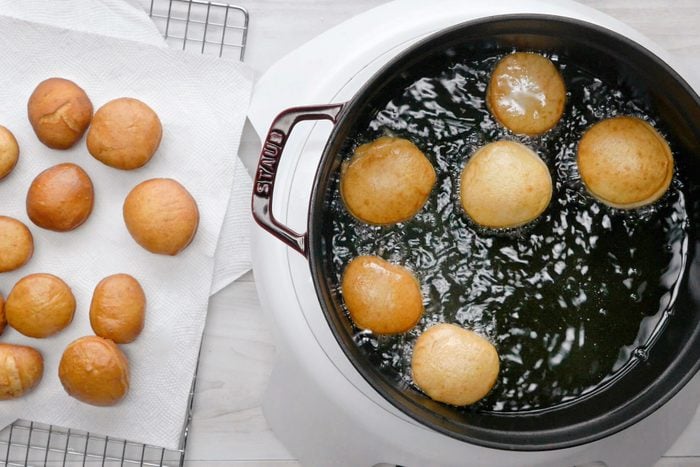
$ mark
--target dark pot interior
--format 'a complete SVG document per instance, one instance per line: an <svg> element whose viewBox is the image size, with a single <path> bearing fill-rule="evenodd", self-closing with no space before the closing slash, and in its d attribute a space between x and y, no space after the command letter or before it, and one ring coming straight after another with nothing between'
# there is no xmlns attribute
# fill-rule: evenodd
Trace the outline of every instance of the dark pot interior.
<svg viewBox="0 0 700 467"><path fill-rule="evenodd" d="M563 448L589 442L610 435L644 418L671 398L695 373L700 365L700 315L698 311L700 276L696 231L699 198L696 174L700 168L700 116L700 99L683 79L658 58L637 44L617 34L593 25L569 19L536 15L514 15L488 18L462 24L435 34L397 57L372 78L344 109L325 149L313 188L308 226L311 270L322 308L333 333L352 364L379 393L400 410L428 427L460 440L493 448L517 450L539 450ZM384 107L395 91L416 80L425 70L446 60L454 53L476 57L510 52L514 50L562 54L605 81L618 83L627 88L657 116L674 148L678 169L683 178L689 220L687 260L675 303L662 331L650 351L603 389L571 403L540 411L501 413L459 410L433 401L409 385L386 376L371 364L352 339L355 331L342 309L342 298L334 281L335 268L329 256L328 204L346 140L367 122L365 117Z"/></svg>

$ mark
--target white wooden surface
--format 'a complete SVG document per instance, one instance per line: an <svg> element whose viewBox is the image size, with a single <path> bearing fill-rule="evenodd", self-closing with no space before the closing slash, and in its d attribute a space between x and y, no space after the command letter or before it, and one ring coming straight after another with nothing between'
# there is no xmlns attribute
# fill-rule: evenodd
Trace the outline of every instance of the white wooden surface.
<svg viewBox="0 0 700 467"><path fill-rule="evenodd" d="M269 429L261 411L261 399L275 358L275 344L257 298L252 273L212 297L209 317L206 329L193 418L187 453L187 465L195 467L211 466L286 467L298 466ZM246 61L260 74L274 61L316 35L353 15L384 2L377 0L241 0L236 3L249 9L251 16L249 46ZM606 12L636 28L682 59L700 64L700 0L585 0L581 2ZM692 424L657 467L681 467L700 466L700 412ZM241 154L249 170L255 161L259 144L251 129L247 128Z"/></svg>

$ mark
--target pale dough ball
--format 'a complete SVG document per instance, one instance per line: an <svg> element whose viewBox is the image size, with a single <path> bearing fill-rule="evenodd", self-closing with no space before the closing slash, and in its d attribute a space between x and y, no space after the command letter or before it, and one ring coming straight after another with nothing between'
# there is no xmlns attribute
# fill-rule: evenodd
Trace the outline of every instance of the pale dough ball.
<svg viewBox="0 0 700 467"><path fill-rule="evenodd" d="M473 331L466 330L454 324L438 324L431 327L420 335L415 344L412 356L412 375L414 383L431 398L437 401L457 406L470 405L484 398L495 385L500 367L498 354L494 346L486 339Z"/></svg>
<svg viewBox="0 0 700 467"><path fill-rule="evenodd" d="M541 134L554 127L560 119L564 110L566 99L565 85L560 73L551 61L542 55L531 53L516 52L501 59L493 71L487 90L487 105L498 121L514 133L533 136Z"/></svg>
<svg viewBox="0 0 700 467"><path fill-rule="evenodd" d="M514 228L531 222L542 214L550 202L553 188L550 174L546 165L534 151L519 143L511 141L499 141L488 144L480 149L469 159L462 172L460 184L461 203L465 211L476 224L492 228Z"/></svg>
<svg viewBox="0 0 700 467"><path fill-rule="evenodd" d="M579 144L577 158L578 167L582 180L589 192L603 203L616 208L631 209L652 203L660 198L668 190L673 176L674 160L668 143L650 124L636 117L622 116L604 120L594 125L585 133Z"/></svg>
<svg viewBox="0 0 700 467"><path fill-rule="evenodd" d="M436 174L430 162L415 144L405 139L390 137L381 137L376 140L358 147L349 162L344 165L341 174L340 189L342 198L349 212L361 221L371 224L387 225L409 220L418 213L427 200L436 180Z"/></svg>
<svg viewBox="0 0 700 467"><path fill-rule="evenodd" d="M378 334L394 334L409 331L420 319L424 310L423 301L419 282L409 270L403 267L389 262L377 256L360 256L350 261L343 274L341 288L345 304L352 319L357 327L370 330Z"/></svg>

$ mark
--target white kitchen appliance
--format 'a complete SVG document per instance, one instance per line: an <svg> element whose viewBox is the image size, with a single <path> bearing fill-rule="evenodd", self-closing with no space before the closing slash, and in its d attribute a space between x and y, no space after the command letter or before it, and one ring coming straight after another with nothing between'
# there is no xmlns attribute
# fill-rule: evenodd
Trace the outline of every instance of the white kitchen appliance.
<svg viewBox="0 0 700 467"><path fill-rule="evenodd" d="M700 400L700 376L696 377L666 405L642 421L617 434L589 444L561 450L534 452L519 452L491 449L472 445L435 432L404 415L380 396L351 365L333 335L320 308L306 258L255 226L253 254L255 276L261 303L275 324L278 358L264 401L265 416L276 434L305 467L343 466L366 467L387 463L408 466L572 466L577 465L640 466L653 465L688 425ZM343 102L351 98L367 79L396 54L432 32L468 20L501 14L536 13L564 16L598 24L633 39L669 63L698 91L700 83L662 50L628 26L597 11L570 1L490 0L486 2L398 0L366 12L326 32L276 63L258 81L248 117L263 140L275 115L286 108L304 105ZM309 197L316 169L331 128L330 123L301 123L288 140L277 173L274 216L296 231L305 232Z"/></svg>

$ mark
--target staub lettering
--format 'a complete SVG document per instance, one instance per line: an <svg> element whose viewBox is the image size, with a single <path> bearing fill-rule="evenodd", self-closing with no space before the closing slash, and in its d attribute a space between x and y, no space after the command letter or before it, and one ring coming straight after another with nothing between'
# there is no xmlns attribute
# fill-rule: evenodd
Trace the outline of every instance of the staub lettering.
<svg viewBox="0 0 700 467"><path fill-rule="evenodd" d="M269 196L272 182L274 178L282 149L282 145L284 141L285 134L278 130L272 130L269 135L263 147L256 178L256 194L263 196Z"/></svg>

